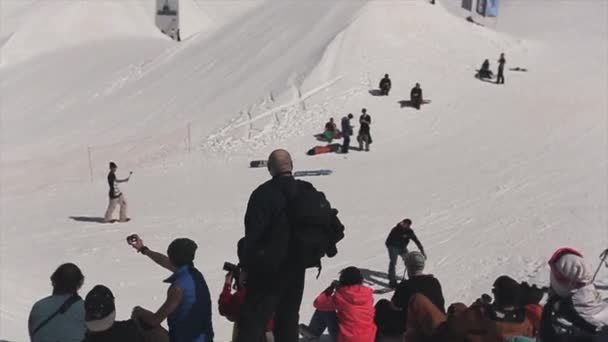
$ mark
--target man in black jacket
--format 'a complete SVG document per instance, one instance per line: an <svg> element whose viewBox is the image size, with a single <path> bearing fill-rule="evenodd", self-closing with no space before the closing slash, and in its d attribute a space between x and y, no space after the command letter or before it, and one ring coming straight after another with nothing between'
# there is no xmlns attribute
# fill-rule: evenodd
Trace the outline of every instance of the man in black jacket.
<svg viewBox="0 0 608 342"><path fill-rule="evenodd" d="M385 74L384 78L380 81L379 87L382 95L388 96L391 88L391 81L388 74Z"/></svg>
<svg viewBox="0 0 608 342"><path fill-rule="evenodd" d="M423 101L423 99L422 90L419 83L416 83L415 87L411 89L410 97L410 101L413 107L414 107L419 110Z"/></svg>
<svg viewBox="0 0 608 342"><path fill-rule="evenodd" d="M504 66L506 62L506 60L504 54L505 53L501 53L500 57L498 61L498 70L496 84L504 84L505 80L504 77Z"/></svg>
<svg viewBox="0 0 608 342"><path fill-rule="evenodd" d="M371 116L367 112L365 108L363 108L362 113L359 120L360 126L359 133L357 139L359 143L359 151L369 151L369 146L372 142L370 130L371 120Z"/></svg>
<svg viewBox="0 0 608 342"><path fill-rule="evenodd" d="M268 168L273 178L260 186L251 194L245 218L244 257L242 267L247 279L247 292L238 323L238 334L236 342L256 342L263 341L267 321L274 315L275 319L274 333L276 342L288 342L297 341L299 337L299 312L305 283L305 269L290 258L288 248L290 227L287 214L288 199L302 188L315 189L310 183L296 180L292 176L293 164L290 154L284 150L275 150L269 157Z"/></svg>
<svg viewBox="0 0 608 342"><path fill-rule="evenodd" d="M398 256L401 256L405 264L405 257L408 252L407 246L412 239L422 254L426 257L423 246L419 240L411 227L412 221L409 219L405 219L392 229L385 243L389 256L389 271L388 269L389 283L391 288L395 288L397 286L397 282L395 268Z"/></svg>

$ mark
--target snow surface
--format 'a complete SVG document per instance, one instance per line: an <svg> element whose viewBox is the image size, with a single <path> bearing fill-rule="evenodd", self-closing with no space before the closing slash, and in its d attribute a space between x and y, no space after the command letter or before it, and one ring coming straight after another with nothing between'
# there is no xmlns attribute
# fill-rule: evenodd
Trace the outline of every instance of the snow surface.
<svg viewBox="0 0 608 342"><path fill-rule="evenodd" d="M401 218L410 217L430 257L427 268L442 281L448 301L470 301L490 289L492 281L501 273L545 285L548 280L547 260L553 250L564 245L578 247L596 267L598 253L608 246L607 213L607 16L608 4L602 0L561 1L551 4L505 0L493 29L467 24L451 0L433 6L424 1L230 1L195 1L199 17L210 19L180 45L157 33L142 1L2 1L1 122L0 339L27 341L27 316L33 303L50 292L49 274L61 263L71 261L83 268L86 279L82 295L99 282L111 287L117 298L118 318L125 319L136 304L155 310L164 298L166 272L130 250L123 238L137 231L151 249L163 251L175 237L189 236L199 243L196 263L206 277L215 300L223 282L222 262L236 260L235 243L243 233L242 219L249 193L269 176L264 169L248 169L250 159L264 159L273 148L285 147L292 151L297 169L330 168L334 175L310 179L339 210L348 232L337 257L326 261L320 280L308 277L301 315L305 323L312 311L312 300L346 265L385 273L388 260L383 242L389 229ZM364 106L372 116L372 152L306 157L327 118L359 113ZM102 217L107 202L106 167L109 160L118 162L120 176L133 169L132 181L122 187L130 203L131 223L110 225L81 221ZM484 58L489 58L494 69L499 53L506 52L507 68L521 66L529 72L507 72L504 87L482 82L472 77ZM419 81L431 103L419 111L400 106L414 83ZM394 86L389 98L369 95L384 73L390 73ZM219 341L229 341L231 325L216 313L214 322ZM600 282L608 282L608 270L600 272ZM189 126L191 151L187 154ZM89 151L93 173L90 181Z"/></svg>

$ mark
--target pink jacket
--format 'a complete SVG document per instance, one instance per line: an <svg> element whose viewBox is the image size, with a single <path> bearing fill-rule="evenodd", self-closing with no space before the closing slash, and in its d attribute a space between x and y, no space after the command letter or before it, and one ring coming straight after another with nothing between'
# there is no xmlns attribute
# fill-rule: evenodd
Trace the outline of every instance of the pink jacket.
<svg viewBox="0 0 608 342"><path fill-rule="evenodd" d="M327 294L325 291L318 296L314 303L315 308L321 311L336 311L339 324L339 335L336 342L374 342L377 329L374 320L373 290L363 285L353 285L355 286L342 287L338 288L332 295Z"/></svg>

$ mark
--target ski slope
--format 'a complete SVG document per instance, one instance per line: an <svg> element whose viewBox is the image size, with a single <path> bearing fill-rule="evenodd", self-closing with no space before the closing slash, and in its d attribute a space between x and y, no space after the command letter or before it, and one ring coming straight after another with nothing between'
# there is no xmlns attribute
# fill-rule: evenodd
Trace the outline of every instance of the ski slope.
<svg viewBox="0 0 608 342"><path fill-rule="evenodd" d="M296 169L333 169L333 176L308 179L327 194L348 230L337 257L326 261L320 279L308 276L301 314L303 323L310 318L313 298L346 266L354 265L373 272L386 272L388 258L383 244L390 228L401 219L409 216L430 257L427 269L441 280L448 301L470 301L489 289L496 276L504 274L541 284L548 283L547 261L553 250L564 245L578 247L596 267L596 256L608 245L607 214L607 63L608 5L602 0L556 3L550 8L537 3L504 0L498 22L491 29L468 24L450 0L432 6L424 1L229 1L193 1L195 17L207 20L179 45L150 28L143 2L69 1L69 11L56 12L60 2L2 0L1 122L0 275L0 340L27 341L27 316L33 303L50 292L49 275L61 262L76 262L86 274L82 294L100 282L115 292L118 319L126 319L135 305L155 310L164 298L166 272L131 250L123 239L137 232L149 247L163 252L171 239L188 235L200 244L196 262L208 281L214 300L219 296L223 281L222 262L236 260L236 242L243 233L243 215L250 192L269 177L264 169L248 169L248 160L265 158L272 149L285 146L293 153ZM338 119L351 111L357 117L364 106L372 116L372 152L310 157L305 155L329 116ZM134 170L131 182L121 187L130 203L131 223L106 225L90 222L102 216L107 204L106 166L109 159L118 162L120 176ZM507 68L527 67L528 73L507 71L505 86L481 82L472 76L486 57L495 70L499 53L506 52ZM420 82L431 104L418 111L400 105L415 82ZM394 86L388 98L370 95L384 73L390 73ZM214 323L218 341L229 341L231 325L215 311ZM51 14L64 18L51 30L34 17ZM608 271L602 270L599 281L608 283ZM104 13L114 10L124 14L107 18ZM90 181L88 151L94 172Z"/></svg>

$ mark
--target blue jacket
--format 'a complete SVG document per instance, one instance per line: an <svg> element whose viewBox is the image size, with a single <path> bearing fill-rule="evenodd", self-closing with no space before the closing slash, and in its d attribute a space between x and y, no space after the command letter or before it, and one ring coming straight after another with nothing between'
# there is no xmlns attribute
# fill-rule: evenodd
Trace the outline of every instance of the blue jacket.
<svg viewBox="0 0 608 342"><path fill-rule="evenodd" d="M211 301L209 289L203 276L193 265L186 265L177 269L174 274L165 281L173 286L179 287L183 293L181 302L175 311L168 318L169 333L172 342L211 342L213 339L213 332L211 316Z"/></svg>
<svg viewBox="0 0 608 342"><path fill-rule="evenodd" d="M36 333L32 336L33 330L37 328L41 323L58 310L71 295L53 295L42 299L35 303L30 313L28 323L28 328L30 336L32 342L81 342L84 338L86 329L84 303L82 299L73 304L64 314L58 314Z"/></svg>

